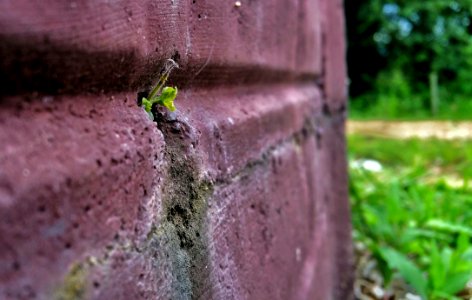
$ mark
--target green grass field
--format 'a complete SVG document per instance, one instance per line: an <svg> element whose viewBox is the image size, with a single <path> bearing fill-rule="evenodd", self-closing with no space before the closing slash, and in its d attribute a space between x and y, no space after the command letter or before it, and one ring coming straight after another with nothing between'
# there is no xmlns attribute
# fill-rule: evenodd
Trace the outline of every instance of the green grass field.
<svg viewBox="0 0 472 300"><path fill-rule="evenodd" d="M454 101L442 102L436 115L432 115L428 109L418 105L419 101L402 101L396 98L385 98L373 103L369 100L359 101L352 99L349 101L350 105L349 112L351 120L393 120L397 121L402 120L442 120L465 121L470 121L472 114L472 102L467 98ZM378 97L382 98L382 94Z"/></svg>
<svg viewBox="0 0 472 300"><path fill-rule="evenodd" d="M455 140L451 141L410 139L406 140L397 140L356 135L348 137L350 172L350 192L353 214L354 236L357 252L357 285L361 292L375 299L407 299L407 294L420 296L424 299L470 299L471 295L470 289L465 287L472 277L472 189L469 185L469 180L472 176L472 140Z"/></svg>

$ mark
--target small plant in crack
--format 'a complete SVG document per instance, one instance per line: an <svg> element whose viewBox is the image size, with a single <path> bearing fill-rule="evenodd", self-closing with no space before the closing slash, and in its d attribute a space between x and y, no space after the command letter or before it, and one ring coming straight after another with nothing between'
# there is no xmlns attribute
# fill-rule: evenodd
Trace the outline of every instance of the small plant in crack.
<svg viewBox="0 0 472 300"><path fill-rule="evenodd" d="M178 64L172 59L168 59L165 64L164 69L161 73L158 81L147 97L142 97L141 101L141 105L148 114L152 120L153 116L151 112L153 105L157 104L165 107L171 111L175 111L176 108L174 104L174 101L177 95L178 91L177 87L165 86L165 85L170 74L174 68L179 68Z"/></svg>

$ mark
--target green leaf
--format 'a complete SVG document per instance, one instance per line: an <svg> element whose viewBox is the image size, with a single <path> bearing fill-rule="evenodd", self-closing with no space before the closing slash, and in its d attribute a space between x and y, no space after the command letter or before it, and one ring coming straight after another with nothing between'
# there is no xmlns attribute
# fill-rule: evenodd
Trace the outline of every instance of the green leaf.
<svg viewBox="0 0 472 300"><path fill-rule="evenodd" d="M375 246L372 248L374 248L372 254L375 259L377 263L377 266L382 275L382 276L387 284L389 284L392 278L393 274L393 269L389 266L387 261L384 258L380 252L380 248Z"/></svg>
<svg viewBox="0 0 472 300"><path fill-rule="evenodd" d="M149 113L151 111L152 105L153 103L146 98L144 96L142 99L142 106L145 110L145 111Z"/></svg>
<svg viewBox="0 0 472 300"><path fill-rule="evenodd" d="M429 270L429 274L431 285L434 290L441 290L447 278L447 274L449 270L450 251L445 251L445 248L441 253L439 250L437 245L434 241L430 247L430 258L431 260Z"/></svg>
<svg viewBox="0 0 472 300"><path fill-rule="evenodd" d="M432 219L428 221L427 221L425 225L425 226L435 230L439 230L448 232L453 233L461 233L466 234L470 236L472 235L472 228L460 224L456 224L446 221L439 219Z"/></svg>
<svg viewBox="0 0 472 300"><path fill-rule="evenodd" d="M154 120L154 117L151 111L153 103L153 102L144 97L142 99L142 106L144 110L145 110L148 115L150 119L150 120Z"/></svg>
<svg viewBox="0 0 472 300"><path fill-rule="evenodd" d="M405 281L413 287L421 296L426 297L427 291L427 281L421 271L409 258L397 251L391 248L381 248L379 250L382 256L386 261L390 267L390 268L398 270L398 271Z"/></svg>
<svg viewBox="0 0 472 300"><path fill-rule="evenodd" d="M177 95L178 91L177 87L164 87L157 103L164 106L171 111L175 111L176 107L174 105L174 101Z"/></svg>
<svg viewBox="0 0 472 300"><path fill-rule="evenodd" d="M463 272L455 274L449 276L441 289L443 292L452 295L454 295L460 291L464 289L467 283L471 278L472 272L468 271L469 272Z"/></svg>

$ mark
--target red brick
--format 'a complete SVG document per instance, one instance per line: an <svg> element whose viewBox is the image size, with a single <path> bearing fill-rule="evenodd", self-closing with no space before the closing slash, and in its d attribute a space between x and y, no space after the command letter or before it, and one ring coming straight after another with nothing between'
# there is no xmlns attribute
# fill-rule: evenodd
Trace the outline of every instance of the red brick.
<svg viewBox="0 0 472 300"><path fill-rule="evenodd" d="M186 126L194 127L193 131L198 132L198 137L199 155L204 164L209 176L215 179L222 178L236 172L245 166L249 161L257 159L269 148L301 130L305 124L321 106L321 98L319 90L313 85L309 83L293 85L270 85L250 87L243 89L230 88L194 89L184 92L179 98L177 104L179 108L176 114L177 118L185 120L190 124Z"/></svg>
<svg viewBox="0 0 472 300"><path fill-rule="evenodd" d="M349 231L345 229L350 227L349 209L345 201L346 193L346 179L344 165L344 150L341 144L334 145L330 140L332 136L324 136L317 139L314 134L304 138L296 138L290 139L272 149L251 167L241 172L227 184L217 187L214 195L209 201L210 208L208 213L211 259L212 296L217 299L347 299L350 292L352 266L350 260L350 244ZM330 124L320 122L318 129L335 131ZM330 173L334 167L338 168L336 174ZM340 174L334 186L334 177Z"/></svg>
<svg viewBox="0 0 472 300"><path fill-rule="evenodd" d="M0 2L0 32L3 79L9 81L9 86L3 86L10 92L32 90L80 92L85 88L89 90L112 90L127 91L145 86L155 79L159 61L173 57L183 66L177 76L179 85L214 84L216 80L226 84L257 82L272 80L285 81L290 78L306 77L313 78L321 74L321 19L316 6L309 1L243 1L241 7L236 7L233 1L172 1L126 0L106 2L86 1L67 2L55 0L35 1L9 0Z"/></svg>
<svg viewBox="0 0 472 300"><path fill-rule="evenodd" d="M324 88L327 102L331 111L345 110L345 104L347 97L348 84L346 66L346 57L345 34L344 25L343 0L319 0L324 7L323 22L323 31L325 39L325 44L323 45L324 53Z"/></svg>
<svg viewBox="0 0 472 300"><path fill-rule="evenodd" d="M28 287L35 290L54 279L55 274L63 274L72 261L80 260L85 252L97 251L117 239L143 239L150 229L151 221L158 217L159 198L155 198L158 181L162 174L163 142L160 134L141 109L137 108L133 95L118 95L114 97L47 97L32 102L16 99L6 99L19 105L3 105L0 111L0 182L0 292L16 295Z"/></svg>
<svg viewBox="0 0 472 300"><path fill-rule="evenodd" d="M184 299L200 297L204 299L349 299L351 292L351 248L344 133L345 70L342 9L342 1L242 1L239 7L232 1L125 0L117 1L7 1L0 2L0 142L0 299L23 299L79 298L88 299ZM160 107L154 124L136 104L137 94L145 91L156 78L163 61L171 56L182 66L173 73L169 83L178 85L177 112L171 113Z"/></svg>

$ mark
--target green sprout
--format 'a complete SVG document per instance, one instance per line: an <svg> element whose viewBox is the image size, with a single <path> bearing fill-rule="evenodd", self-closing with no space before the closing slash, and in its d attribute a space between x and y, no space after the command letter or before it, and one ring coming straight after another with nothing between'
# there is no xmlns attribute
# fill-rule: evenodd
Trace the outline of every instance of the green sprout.
<svg viewBox="0 0 472 300"><path fill-rule="evenodd" d="M164 86L171 72L174 68L178 68L178 64L172 59L167 59L164 69L158 81L147 97L142 97L142 106L152 120L153 116L151 112L152 107L154 104L161 105L165 107L170 111L175 111L176 108L174 104L174 101L177 95L178 91L177 87Z"/></svg>

